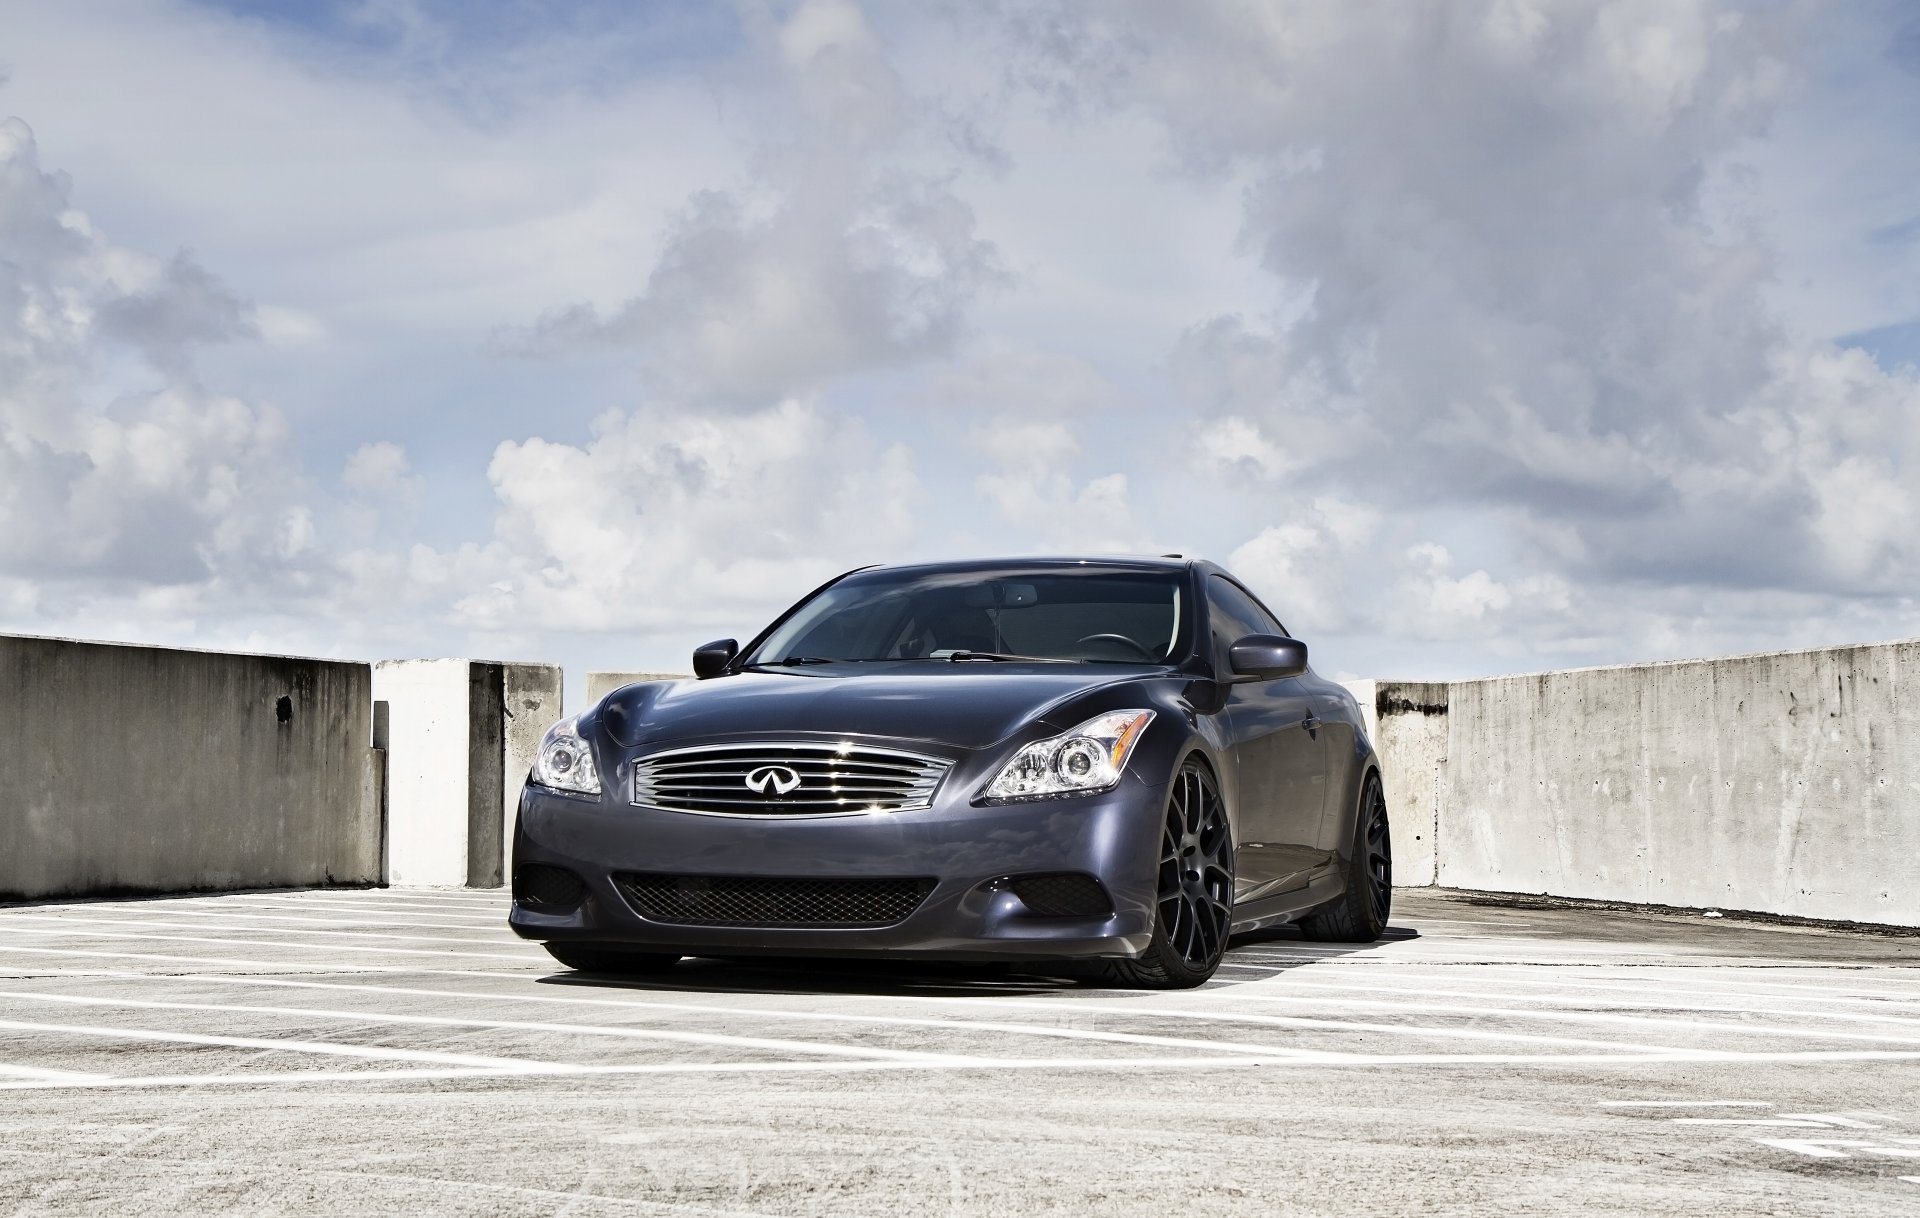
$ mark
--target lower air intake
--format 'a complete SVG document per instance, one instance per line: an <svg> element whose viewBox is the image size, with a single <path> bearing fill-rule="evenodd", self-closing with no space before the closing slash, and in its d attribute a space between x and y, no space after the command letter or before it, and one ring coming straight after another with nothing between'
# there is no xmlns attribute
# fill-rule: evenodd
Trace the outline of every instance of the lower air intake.
<svg viewBox="0 0 1920 1218"><path fill-rule="evenodd" d="M587 894L584 882L572 871L556 866L530 864L515 868L513 878L513 901L527 909L545 912L558 912L570 910L578 906Z"/></svg>
<svg viewBox="0 0 1920 1218"><path fill-rule="evenodd" d="M1082 873L1045 873L1011 877L1005 884L1033 914L1049 917L1108 917L1113 911L1110 897L1095 877Z"/></svg>
<svg viewBox="0 0 1920 1218"><path fill-rule="evenodd" d="M924 900L936 883L931 879L794 879L635 873L615 876L616 882L641 915L651 921L676 925L730 927L881 927L904 921Z"/></svg>

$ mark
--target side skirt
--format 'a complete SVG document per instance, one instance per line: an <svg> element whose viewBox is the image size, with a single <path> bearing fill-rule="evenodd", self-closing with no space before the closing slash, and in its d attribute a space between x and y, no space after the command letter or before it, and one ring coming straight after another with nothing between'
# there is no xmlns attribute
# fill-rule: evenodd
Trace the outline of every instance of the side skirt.
<svg viewBox="0 0 1920 1218"><path fill-rule="evenodd" d="M1330 867L1312 878L1306 886L1281 894L1245 904L1236 904L1231 933L1239 934L1293 923L1341 897L1345 887L1337 869Z"/></svg>

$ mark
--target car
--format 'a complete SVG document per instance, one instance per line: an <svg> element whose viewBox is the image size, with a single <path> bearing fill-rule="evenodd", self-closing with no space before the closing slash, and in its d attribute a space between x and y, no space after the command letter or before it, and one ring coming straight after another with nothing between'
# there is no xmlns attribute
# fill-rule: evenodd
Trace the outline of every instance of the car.
<svg viewBox="0 0 1920 1218"><path fill-rule="evenodd" d="M802 598L743 648L728 638L693 651L694 677L630 683L545 733L520 800L513 848L511 928L574 970L637 974L667 970L683 957L823 956L1014 962L1141 989L1195 987L1214 975L1232 934L1294 923L1308 939L1362 943L1379 938L1392 911L1391 841L1380 766L1354 697L1310 668L1307 649L1241 581L1213 562L1169 557L987 560L862 568L837 577Z"/></svg>

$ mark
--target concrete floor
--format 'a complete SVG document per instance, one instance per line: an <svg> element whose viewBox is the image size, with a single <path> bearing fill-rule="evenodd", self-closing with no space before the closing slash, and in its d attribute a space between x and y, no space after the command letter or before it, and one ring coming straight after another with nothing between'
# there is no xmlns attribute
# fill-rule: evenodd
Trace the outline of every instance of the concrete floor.
<svg viewBox="0 0 1920 1218"><path fill-rule="evenodd" d="M1684 917L1496 907L1428 889L1398 893L1394 939L1356 950L1277 936L1237 946L1216 981L1200 991L1152 995L979 970L685 963L663 980L622 985L570 976L505 931L501 896L446 890L256 894L0 908L0 1214L292 1213L941 1215L958 1214L1920 1214L1920 940Z"/></svg>

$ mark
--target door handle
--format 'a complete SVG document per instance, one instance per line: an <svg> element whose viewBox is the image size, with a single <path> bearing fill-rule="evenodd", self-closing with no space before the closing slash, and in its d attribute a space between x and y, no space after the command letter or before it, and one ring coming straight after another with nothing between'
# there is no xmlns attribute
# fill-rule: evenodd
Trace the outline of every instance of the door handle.
<svg viewBox="0 0 1920 1218"><path fill-rule="evenodd" d="M1315 735L1320 722L1309 710L1300 725L1311 735Z"/></svg>

